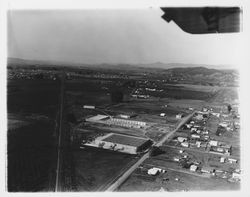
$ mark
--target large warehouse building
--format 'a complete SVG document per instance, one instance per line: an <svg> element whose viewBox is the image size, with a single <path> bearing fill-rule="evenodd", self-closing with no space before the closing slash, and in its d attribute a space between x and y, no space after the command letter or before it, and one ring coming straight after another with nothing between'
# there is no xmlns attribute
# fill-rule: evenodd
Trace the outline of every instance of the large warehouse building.
<svg viewBox="0 0 250 197"><path fill-rule="evenodd" d="M93 141L89 143L87 143L84 145L97 147L101 148L108 149L121 152L132 154L137 154L146 150L152 145L152 141L146 138L139 137L135 136L131 136L120 134L109 133L108 135L98 137Z"/></svg>
<svg viewBox="0 0 250 197"><path fill-rule="evenodd" d="M132 128L137 128L137 129L141 128L145 128L147 125L147 123L143 121L133 120L120 118L116 118L109 116L105 115L101 115L99 114L97 115L86 119L87 122L97 123L101 123L103 124L119 126L123 127Z"/></svg>
<svg viewBox="0 0 250 197"><path fill-rule="evenodd" d="M112 118L108 120L107 119L107 123L111 125L115 125L124 127L133 128L142 128L146 126L146 122L133 120L122 119L120 118Z"/></svg>

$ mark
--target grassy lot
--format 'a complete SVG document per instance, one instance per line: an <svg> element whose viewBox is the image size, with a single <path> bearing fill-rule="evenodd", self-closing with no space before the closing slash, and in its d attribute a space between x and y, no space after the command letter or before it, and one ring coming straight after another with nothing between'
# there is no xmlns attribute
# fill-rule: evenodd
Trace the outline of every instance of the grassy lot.
<svg viewBox="0 0 250 197"><path fill-rule="evenodd" d="M127 154L119 153L111 151L94 148L88 148L76 151L73 153L75 162L75 167L76 185L77 191L91 191L102 190L103 186L111 181L115 177L125 168L132 164L135 160L135 156Z"/></svg>
<svg viewBox="0 0 250 197"><path fill-rule="evenodd" d="M46 122L39 122L26 126L20 127L16 129L12 130L12 132L8 134L8 148L7 152L8 156L8 191L53 191L54 186L54 182L53 180L56 154L56 150L54 140L52 136L53 130L53 124Z"/></svg>

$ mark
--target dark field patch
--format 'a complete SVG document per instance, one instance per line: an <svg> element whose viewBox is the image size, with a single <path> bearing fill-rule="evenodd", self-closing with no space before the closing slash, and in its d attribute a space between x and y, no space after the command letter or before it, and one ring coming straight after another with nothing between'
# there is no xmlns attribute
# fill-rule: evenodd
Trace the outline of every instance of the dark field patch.
<svg viewBox="0 0 250 197"><path fill-rule="evenodd" d="M60 84L58 81L34 80L14 80L8 82L7 91L7 106L8 112L35 113L40 113L48 115L55 114L55 106L57 106L59 102L59 98Z"/></svg>
<svg viewBox="0 0 250 197"><path fill-rule="evenodd" d="M54 187L56 152L56 145L54 137L55 123L56 114L58 109L60 85L59 81L35 80L8 80L7 105L8 114L12 113L17 118L25 119L25 117L31 117L26 119L35 118L37 115L48 116L50 119L35 121L36 120L29 121L30 125L24 125L17 128L9 126L7 135L8 175L8 191L53 191Z"/></svg>
<svg viewBox="0 0 250 197"><path fill-rule="evenodd" d="M56 155L55 152L56 150L54 145L54 141L52 137L53 129L53 124L43 122L45 123L38 123L22 127L11 131L11 134L8 135L8 176L8 191L30 191L53 190L54 185L51 184Z"/></svg>
<svg viewBox="0 0 250 197"><path fill-rule="evenodd" d="M117 107L112 107L112 109L119 111L119 110L122 111L129 113L133 112L136 113L140 114L159 115L160 113L164 113L168 116L174 116L179 113L181 113L185 114L185 111L180 108L172 107L173 106L163 107L165 108L161 107L164 103L160 104L160 101L138 101L134 100L136 101L131 101L122 105L120 105Z"/></svg>
<svg viewBox="0 0 250 197"><path fill-rule="evenodd" d="M155 92L151 93L147 92L146 94L149 94L156 97L168 98L179 99L184 99L201 100L207 100L207 99L212 97L214 94L210 92L199 91L193 90L187 89L189 88L174 86L168 86L163 88L164 91L162 92Z"/></svg>

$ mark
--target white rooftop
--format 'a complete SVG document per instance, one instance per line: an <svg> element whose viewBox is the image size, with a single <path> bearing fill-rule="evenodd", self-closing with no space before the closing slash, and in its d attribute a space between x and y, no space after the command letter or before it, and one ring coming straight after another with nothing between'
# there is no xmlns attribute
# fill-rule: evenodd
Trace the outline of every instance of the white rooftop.
<svg viewBox="0 0 250 197"><path fill-rule="evenodd" d="M91 117L85 120L88 121L96 121L104 119L110 117L106 115L104 115L98 114L98 115Z"/></svg>

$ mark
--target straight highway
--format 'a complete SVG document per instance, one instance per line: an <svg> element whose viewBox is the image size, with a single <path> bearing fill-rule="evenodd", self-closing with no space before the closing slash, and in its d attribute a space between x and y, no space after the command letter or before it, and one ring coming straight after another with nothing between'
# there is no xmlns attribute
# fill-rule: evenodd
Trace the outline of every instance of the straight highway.
<svg viewBox="0 0 250 197"><path fill-rule="evenodd" d="M61 177L61 155L62 137L62 129L63 115L64 97L64 91L65 77L65 73L63 70L61 78L61 83L60 100L59 117L59 124L58 139L57 156L56 176L55 190L56 192L60 192L61 190L61 183L60 185Z"/></svg>

